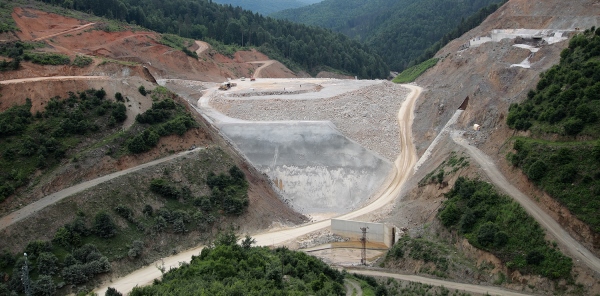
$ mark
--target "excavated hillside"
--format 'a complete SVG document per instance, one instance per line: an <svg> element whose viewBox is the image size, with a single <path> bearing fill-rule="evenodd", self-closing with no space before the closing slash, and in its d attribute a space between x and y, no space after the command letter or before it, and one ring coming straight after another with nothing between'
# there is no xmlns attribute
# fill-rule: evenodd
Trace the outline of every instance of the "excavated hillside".
<svg viewBox="0 0 600 296"><path fill-rule="evenodd" d="M162 35L123 24L118 30L107 29L113 24L98 21L98 18L75 13L77 19L43 11L25 5L14 9L12 16L19 28L18 32L2 34L2 42L21 41L38 43L35 51L64 54L72 60L77 56L83 55L94 59L90 65L80 67L72 65L41 65L22 60L19 70L0 72L0 112L18 104L24 104L27 97L32 100L32 113L43 110L51 97L67 97L69 91L77 92L92 88L105 90L111 99L119 91L127 100L127 120L124 124L126 129L134 123L135 116L149 109L152 103L151 95L142 96L137 88L143 85L148 91L157 87L156 80L162 77L190 79L219 82L231 77L249 76L269 59L263 54L256 51L237 52L232 58L222 55L203 42L191 42L189 49L198 53L199 59L191 58L181 50L161 44ZM188 111L196 117L201 127L189 131L182 136L170 136L162 138L155 149L142 154L122 156L116 159L108 155L112 148L107 145L97 145L92 149L80 152L80 162L65 160L52 172L40 176L3 202L0 215L4 215L62 189L92 179L139 165L188 149L192 146L224 149L246 174L250 183L249 196L251 207L248 214L243 219L247 232L262 229L277 221L286 224L300 224L304 218L285 205L273 190L269 180L246 164L242 157L220 140L197 113L188 106ZM271 65L266 73L274 77L295 77L294 73L278 62L270 61ZM185 101L177 98L182 104L187 105Z"/></svg>
<svg viewBox="0 0 600 296"><path fill-rule="evenodd" d="M452 140L449 133L445 133L436 140L434 150L427 150L461 105L467 109L458 118L456 124L449 128L458 131L472 146L480 149L489 156L508 181L524 193L596 256L600 255L600 235L592 231L557 202L536 188L519 170L512 167L506 160L506 154L511 148L506 141L516 133L507 127L506 118L510 104L524 101L529 89L535 88L541 73L559 62L561 51L568 46L568 38L586 29L600 24L600 0L581 0L565 2L556 0L542 1L510 0L476 28L451 42L436 54L440 61L414 82L425 89L417 103L413 128L414 141L419 156L425 155L425 161L417 163L418 169L406 188L406 197L395 205L388 220L393 223L413 227L433 222L441 201L458 176L448 177L449 187L431 185L423 187L417 186L427 173L434 171L448 156L452 150L467 156L466 150ZM577 280L590 287L590 293L599 289L597 275L574 258ZM513 274L514 288L527 290L527 284L547 291L551 290L549 283L544 284L538 279L517 276ZM481 166L472 159L470 169L458 171L458 175L476 177L489 180ZM480 131L473 130L474 124L480 125ZM472 281L479 282L483 280L475 277ZM479 260L490 261L484 257L479 256ZM557 238L547 235L551 241ZM502 39L497 36L510 37Z"/></svg>

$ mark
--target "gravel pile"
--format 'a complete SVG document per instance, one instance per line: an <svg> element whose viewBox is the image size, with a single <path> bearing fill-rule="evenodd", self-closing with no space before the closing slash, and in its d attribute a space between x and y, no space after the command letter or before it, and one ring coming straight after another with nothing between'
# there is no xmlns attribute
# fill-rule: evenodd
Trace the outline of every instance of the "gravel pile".
<svg viewBox="0 0 600 296"><path fill-rule="evenodd" d="M275 96L271 99L249 100L237 100L233 97L217 96L211 100L211 106L230 117L253 121L309 120L314 121L328 120L333 122L342 133L359 144L390 161L394 161L399 153L399 134L397 120L397 115L401 105L409 92L409 90L390 82L385 82L366 87L340 95L319 100L304 100L300 98L292 100L279 98Z"/></svg>
<svg viewBox="0 0 600 296"><path fill-rule="evenodd" d="M304 249L322 245L330 243L339 242L345 242L351 240L348 238L342 237L338 235L333 234L328 230L324 230L326 231L317 232L310 234L298 242L298 249Z"/></svg>

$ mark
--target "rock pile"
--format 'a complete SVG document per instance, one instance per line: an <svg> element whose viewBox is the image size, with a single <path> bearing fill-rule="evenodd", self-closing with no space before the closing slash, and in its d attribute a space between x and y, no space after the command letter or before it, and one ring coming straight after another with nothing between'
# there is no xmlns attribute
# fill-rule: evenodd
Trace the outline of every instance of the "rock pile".
<svg viewBox="0 0 600 296"><path fill-rule="evenodd" d="M272 99L258 100L237 100L233 97L217 96L211 100L211 106L228 116L245 120L258 121L308 120L312 121L331 120L341 132L364 147L376 153L390 161L394 161L399 153L398 110L409 92L409 90L399 85L389 82L384 82L332 97L319 100L312 99L304 100L300 98L291 100L279 98L274 95Z"/></svg>

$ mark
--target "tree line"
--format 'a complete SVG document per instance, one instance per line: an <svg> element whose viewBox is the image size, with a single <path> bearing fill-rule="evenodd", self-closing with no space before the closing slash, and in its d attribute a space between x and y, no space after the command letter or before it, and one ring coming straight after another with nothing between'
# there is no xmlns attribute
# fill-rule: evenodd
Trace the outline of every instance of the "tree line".
<svg viewBox="0 0 600 296"><path fill-rule="evenodd" d="M374 0L370 1L354 0L329 0L313 5L279 12L273 15L278 18L321 27L345 34L350 37L363 42L375 50L384 60L392 70L400 71L429 59L443 46L448 42L481 23L487 16L505 2L504 0L477 0L467 1L445 0L425 0L421 1L403 0Z"/></svg>
<svg viewBox="0 0 600 296"><path fill-rule="evenodd" d="M176 34L183 37L204 40L215 40L222 43L240 46L263 47L278 58L287 59L293 64L311 72L321 66L326 66L357 75L363 78L385 78L388 73L387 64L367 46L338 33L334 33L329 30L294 23L263 16L231 5L219 5L211 1L193 0L155 1L121 0L94 1L83 0L44 0L44 2L82 11L94 13L96 15L137 24L158 32Z"/></svg>

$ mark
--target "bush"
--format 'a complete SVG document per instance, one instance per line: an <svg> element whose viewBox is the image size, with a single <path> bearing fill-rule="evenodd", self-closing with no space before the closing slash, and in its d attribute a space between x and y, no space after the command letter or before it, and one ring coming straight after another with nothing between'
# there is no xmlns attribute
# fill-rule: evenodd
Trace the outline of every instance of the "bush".
<svg viewBox="0 0 600 296"><path fill-rule="evenodd" d="M97 213L94 220L94 233L100 237L105 238L110 238L116 235L117 230L116 225L113 220L111 216L107 213L103 211Z"/></svg>
<svg viewBox="0 0 600 296"><path fill-rule="evenodd" d="M179 197L180 193L178 189L174 186L170 184L169 185L169 181L162 179L153 179L150 184L150 190L166 198L172 199L176 199Z"/></svg>
<svg viewBox="0 0 600 296"><path fill-rule="evenodd" d="M73 65L83 68L89 65L93 62L93 59L90 57L85 56L77 55L73 61Z"/></svg>
<svg viewBox="0 0 600 296"><path fill-rule="evenodd" d="M141 256L143 249L143 245L144 247L143 241L139 240L134 240L136 241L133 241L132 245L128 252L128 256L131 258L137 258Z"/></svg>
<svg viewBox="0 0 600 296"><path fill-rule="evenodd" d="M71 62L69 57L65 55L61 54L51 53L25 53L23 57L25 61L30 61L37 64L46 65L69 65Z"/></svg>
<svg viewBox="0 0 600 296"><path fill-rule="evenodd" d="M123 294L119 292L114 288L112 287L108 287L107 291L105 292L105 296L123 296Z"/></svg>
<svg viewBox="0 0 600 296"><path fill-rule="evenodd" d="M147 94L147 92L144 86L140 86L138 89L139 93L143 95L144 96L148 95Z"/></svg>

